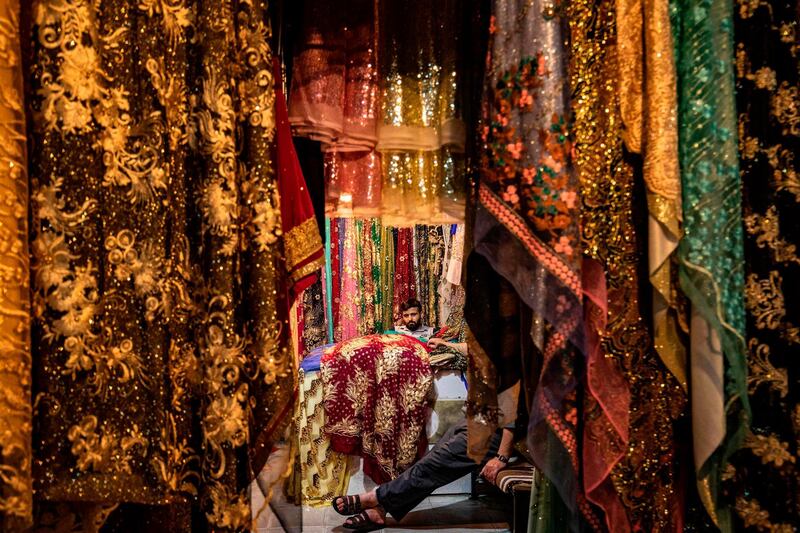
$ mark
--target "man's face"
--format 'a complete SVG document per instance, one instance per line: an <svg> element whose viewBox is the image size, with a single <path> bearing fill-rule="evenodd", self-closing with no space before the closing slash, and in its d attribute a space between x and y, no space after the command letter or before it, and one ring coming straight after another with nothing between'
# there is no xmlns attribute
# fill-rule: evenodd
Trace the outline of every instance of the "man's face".
<svg viewBox="0 0 800 533"><path fill-rule="evenodd" d="M420 309L416 307L412 307L407 310L402 312L402 316L403 324L411 331L415 331L420 325Z"/></svg>

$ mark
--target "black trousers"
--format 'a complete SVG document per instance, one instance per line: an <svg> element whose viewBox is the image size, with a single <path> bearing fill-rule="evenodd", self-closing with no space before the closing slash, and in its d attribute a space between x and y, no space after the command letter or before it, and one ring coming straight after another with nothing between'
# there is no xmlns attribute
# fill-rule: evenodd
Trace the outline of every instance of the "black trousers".
<svg viewBox="0 0 800 533"><path fill-rule="evenodd" d="M399 521L426 498L435 490L464 476L477 469L497 453L503 430L499 430L493 435L488 453L479 465L467 456L467 427L465 421L455 426L451 427L426 455L395 479L377 487L376 493L379 504L394 518Z"/></svg>

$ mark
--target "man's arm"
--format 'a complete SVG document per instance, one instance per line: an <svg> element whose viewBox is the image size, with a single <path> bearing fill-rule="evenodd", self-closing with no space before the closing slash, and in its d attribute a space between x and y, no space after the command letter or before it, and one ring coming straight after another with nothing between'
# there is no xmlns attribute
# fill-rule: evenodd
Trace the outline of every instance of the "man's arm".
<svg viewBox="0 0 800 533"><path fill-rule="evenodd" d="M428 341L428 346L431 348L436 348L440 346L444 346L456 350L464 355L467 355L467 343L459 343L449 342L444 340L440 338L433 338Z"/></svg>
<svg viewBox="0 0 800 533"><path fill-rule="evenodd" d="M498 449L498 455L487 462L481 471L481 476L491 483L495 482L497 474L501 469L505 467L511 454L514 441L514 430L507 427L503 429L501 440Z"/></svg>

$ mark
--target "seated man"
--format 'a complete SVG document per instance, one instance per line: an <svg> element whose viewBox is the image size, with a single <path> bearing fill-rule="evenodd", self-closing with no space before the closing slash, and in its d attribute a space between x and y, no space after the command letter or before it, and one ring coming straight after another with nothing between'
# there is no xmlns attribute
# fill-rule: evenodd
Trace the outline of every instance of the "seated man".
<svg viewBox="0 0 800 533"><path fill-rule="evenodd" d="M434 491L480 468L482 477L493 483L499 471L507 464L513 448L514 440L513 424L495 432L490 443L489 449L480 466L467 455L467 425L465 421L450 428L428 453L394 480L380 485L372 491L354 496L338 496L331 503L338 513L346 516L353 515L343 524L344 528L359 531L369 531L383 527L387 512L399 521Z"/></svg>
<svg viewBox="0 0 800 533"><path fill-rule="evenodd" d="M424 342L431 338L434 332L434 328L430 326L422 325L421 320L422 305L417 299L411 298L401 304L400 309L402 321L402 325L396 326L395 331L401 334L411 336Z"/></svg>

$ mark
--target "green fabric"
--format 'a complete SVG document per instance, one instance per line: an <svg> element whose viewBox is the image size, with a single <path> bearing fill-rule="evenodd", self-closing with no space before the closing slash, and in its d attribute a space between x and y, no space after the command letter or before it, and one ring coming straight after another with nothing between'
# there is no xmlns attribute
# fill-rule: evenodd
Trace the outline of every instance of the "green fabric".
<svg viewBox="0 0 800 533"><path fill-rule="evenodd" d="M528 526L528 533L562 533L569 531L570 517L570 512L549 480L537 469L534 474L534 482L531 492Z"/></svg>
<svg viewBox="0 0 800 533"><path fill-rule="evenodd" d="M325 216L325 298L326 316L328 339L328 343L333 343L334 339L334 324L332 308L332 291L331 248L331 219Z"/></svg>
<svg viewBox="0 0 800 533"><path fill-rule="evenodd" d="M711 479L711 491L719 512L719 525L724 531L730 527L721 503L720 476L729 456L741 443L748 417L746 374L743 235L741 215L741 197L737 150L737 126L734 93L732 34L732 2L728 0L677 0L673 7L673 29L676 42L679 82L679 139L683 194L684 232L678 251L680 283L692 305L719 335L725 359L725 399L727 425L725 441L704 465L698 465L698 475Z"/></svg>

